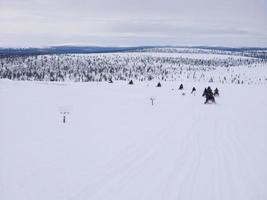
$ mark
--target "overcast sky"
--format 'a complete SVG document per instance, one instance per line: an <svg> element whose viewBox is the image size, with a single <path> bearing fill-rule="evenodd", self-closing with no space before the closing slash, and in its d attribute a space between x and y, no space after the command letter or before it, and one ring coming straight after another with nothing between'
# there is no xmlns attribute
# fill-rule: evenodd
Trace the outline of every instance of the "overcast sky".
<svg viewBox="0 0 267 200"><path fill-rule="evenodd" d="M0 0L0 46L5 47L44 46L66 44L111 46L166 45L191 45L256 46L267 47L267 0Z"/></svg>

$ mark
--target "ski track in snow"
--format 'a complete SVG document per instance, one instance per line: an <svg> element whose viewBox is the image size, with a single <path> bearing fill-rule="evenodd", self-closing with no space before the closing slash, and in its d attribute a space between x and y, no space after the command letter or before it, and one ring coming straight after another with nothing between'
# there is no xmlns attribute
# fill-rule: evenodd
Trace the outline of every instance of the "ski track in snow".
<svg viewBox="0 0 267 200"><path fill-rule="evenodd" d="M185 83L186 96L176 89L179 83L175 82L163 83L163 88L155 88L155 83L140 83L130 86L122 82L112 84L104 83L87 83L41 84L34 82L21 82L0 80L0 124L1 128L0 139L0 198L4 200L43 200L80 200L84 199L111 200L125 199L130 200L188 200L192 199L219 200L248 200L252 199L263 200L267 199L266 187L267 183L266 156L266 109L267 96L263 91L267 91L266 86L244 85L240 86L218 85L222 95L216 99L217 105L203 105L204 99L201 95L203 88L208 84L194 83ZM67 118L67 124L62 124L59 110L61 106L69 108L71 113ZM197 94L194 96L189 93L194 84L197 88ZM149 99L151 96L155 97L155 105L151 106Z"/></svg>

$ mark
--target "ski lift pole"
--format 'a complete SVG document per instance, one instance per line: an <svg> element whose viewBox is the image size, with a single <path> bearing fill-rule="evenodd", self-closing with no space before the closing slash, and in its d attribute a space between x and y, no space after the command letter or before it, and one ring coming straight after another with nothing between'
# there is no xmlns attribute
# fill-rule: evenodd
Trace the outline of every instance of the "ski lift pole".
<svg viewBox="0 0 267 200"><path fill-rule="evenodd" d="M60 112L63 118L63 123L66 123L66 116L70 113L67 111L62 111Z"/></svg>
<svg viewBox="0 0 267 200"><path fill-rule="evenodd" d="M154 105L154 102L155 98L153 97L150 98L152 106Z"/></svg>
<svg viewBox="0 0 267 200"><path fill-rule="evenodd" d="M59 106L59 110L61 117L62 115L62 121L64 125L67 121L67 117L70 113L70 107L68 106L61 106L60 108Z"/></svg>

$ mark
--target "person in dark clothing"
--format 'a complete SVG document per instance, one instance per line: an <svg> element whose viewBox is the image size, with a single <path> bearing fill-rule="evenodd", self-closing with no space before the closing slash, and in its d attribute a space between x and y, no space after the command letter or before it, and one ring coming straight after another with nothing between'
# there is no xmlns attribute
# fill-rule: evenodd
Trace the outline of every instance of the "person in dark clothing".
<svg viewBox="0 0 267 200"><path fill-rule="evenodd" d="M194 87L193 86L191 93L191 94L196 92L196 88Z"/></svg>
<svg viewBox="0 0 267 200"><path fill-rule="evenodd" d="M130 79L129 85L133 85L133 81L131 80Z"/></svg>
<svg viewBox="0 0 267 200"><path fill-rule="evenodd" d="M183 90L183 85L182 83L179 87L179 90Z"/></svg>
<svg viewBox="0 0 267 200"><path fill-rule="evenodd" d="M210 85L207 89L207 93L213 94L213 92L211 88L210 89Z"/></svg>
<svg viewBox="0 0 267 200"><path fill-rule="evenodd" d="M205 88L203 92L203 95L201 96L205 97L207 93L207 88Z"/></svg>
<svg viewBox="0 0 267 200"><path fill-rule="evenodd" d="M214 91L214 96L219 96L219 91L217 87Z"/></svg>
<svg viewBox="0 0 267 200"><path fill-rule="evenodd" d="M157 87L161 87L161 83L159 82L157 85Z"/></svg>

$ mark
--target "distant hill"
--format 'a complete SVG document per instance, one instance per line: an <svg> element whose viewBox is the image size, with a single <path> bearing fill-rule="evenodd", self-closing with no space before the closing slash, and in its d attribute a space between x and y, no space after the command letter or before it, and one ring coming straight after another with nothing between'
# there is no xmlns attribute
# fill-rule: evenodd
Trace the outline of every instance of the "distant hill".
<svg viewBox="0 0 267 200"><path fill-rule="evenodd" d="M267 59L267 48L249 47L236 48L228 47L220 47L198 46L190 46L192 47L184 46L150 46L128 47L109 47L87 46L51 46L53 47L41 48L0 48L0 57L13 56L29 56L34 55L57 54L78 54L97 53L101 53L124 52L138 52L143 51L141 52L147 51L158 52L159 49L164 50L164 48L166 53L171 49L179 49L179 52L185 49L190 50L199 49L204 51L207 50L211 52L217 53L219 52L223 54L226 52L231 53L237 54L245 56Z"/></svg>
<svg viewBox="0 0 267 200"><path fill-rule="evenodd" d="M116 52L133 51L142 49L148 47L106 47L86 46L51 46L53 47L41 48L0 48L0 56L24 56L35 55L56 54L67 54L74 53L72 54L89 53L105 53Z"/></svg>

